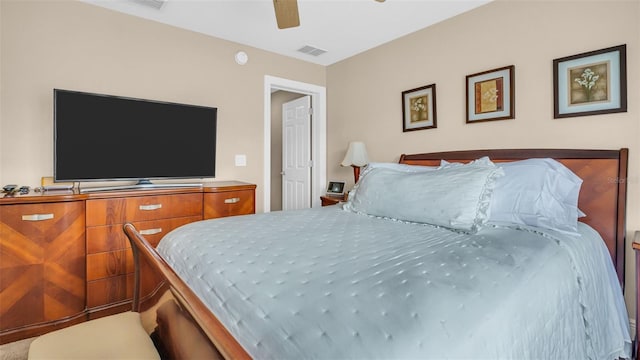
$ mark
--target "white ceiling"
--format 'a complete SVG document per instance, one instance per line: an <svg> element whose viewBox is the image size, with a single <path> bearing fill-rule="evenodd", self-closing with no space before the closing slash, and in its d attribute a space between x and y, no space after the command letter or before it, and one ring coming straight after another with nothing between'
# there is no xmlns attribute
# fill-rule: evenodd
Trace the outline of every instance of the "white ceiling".
<svg viewBox="0 0 640 360"><path fill-rule="evenodd" d="M487 3L493 0L388 0L382 3L372 0L298 0L301 26L282 30L277 28L272 0L167 0L159 10L140 3L146 0L81 0L87 3L205 34L291 57L326 66L462 13ZM328 51L320 56L307 55L296 50L308 45Z"/></svg>

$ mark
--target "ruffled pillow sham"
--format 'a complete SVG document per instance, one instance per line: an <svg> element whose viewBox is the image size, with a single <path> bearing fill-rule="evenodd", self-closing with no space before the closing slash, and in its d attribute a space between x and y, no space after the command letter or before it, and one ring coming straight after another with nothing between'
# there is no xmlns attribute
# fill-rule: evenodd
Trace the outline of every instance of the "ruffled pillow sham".
<svg viewBox="0 0 640 360"><path fill-rule="evenodd" d="M380 168L384 168L398 171L407 172L422 172L435 170L439 168L439 166L432 166L412 165L399 163L379 162L372 162L367 165L366 169Z"/></svg>
<svg viewBox="0 0 640 360"><path fill-rule="evenodd" d="M354 190L350 193L348 202L344 206L344 210L370 215L412 222L431 224L472 233L477 231L488 219L490 200L497 179L504 174L503 170L497 167L486 157L462 166L443 166L429 171L415 172L405 172L386 168L374 167L366 170Z"/></svg>

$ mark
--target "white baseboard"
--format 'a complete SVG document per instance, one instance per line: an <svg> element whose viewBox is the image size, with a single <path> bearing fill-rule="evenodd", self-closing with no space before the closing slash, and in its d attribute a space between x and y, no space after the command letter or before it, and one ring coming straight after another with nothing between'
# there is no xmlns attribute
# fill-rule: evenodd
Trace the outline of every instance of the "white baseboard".
<svg viewBox="0 0 640 360"><path fill-rule="evenodd" d="M631 339L634 339L635 337L636 331L637 331L635 319L629 319L630 331Z"/></svg>

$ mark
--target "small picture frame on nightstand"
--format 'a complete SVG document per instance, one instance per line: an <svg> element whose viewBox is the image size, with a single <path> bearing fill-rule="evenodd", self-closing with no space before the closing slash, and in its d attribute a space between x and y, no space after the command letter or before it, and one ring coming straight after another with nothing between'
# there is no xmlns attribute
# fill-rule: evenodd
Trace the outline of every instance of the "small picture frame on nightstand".
<svg viewBox="0 0 640 360"><path fill-rule="evenodd" d="M345 188L345 182L335 181L329 181L326 193L327 196L341 197L344 196Z"/></svg>

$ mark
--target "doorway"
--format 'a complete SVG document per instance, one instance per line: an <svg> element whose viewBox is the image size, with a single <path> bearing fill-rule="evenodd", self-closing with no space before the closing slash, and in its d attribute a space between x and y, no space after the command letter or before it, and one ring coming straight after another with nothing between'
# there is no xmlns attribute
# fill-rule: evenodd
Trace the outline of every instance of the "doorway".
<svg viewBox="0 0 640 360"><path fill-rule="evenodd" d="M277 163L274 168L272 158L272 115L272 94L280 90L291 93L295 93L301 96L310 95L313 111L313 121L311 125L311 152L312 166L310 186L311 197L310 201L311 207L321 206L320 197L323 193L326 180L326 91L325 87L266 75L265 79L264 94L264 125L264 200L263 204L264 212L272 211L272 198L274 191L272 185L281 187L281 184L275 184L275 177L272 177L272 170L277 170L278 175L282 168Z"/></svg>
<svg viewBox="0 0 640 360"><path fill-rule="evenodd" d="M313 170L310 166L311 156L311 130L312 118L310 114L311 102L311 96L282 90L272 92L271 143L271 211L288 210L308 208L311 206L311 175Z"/></svg>

